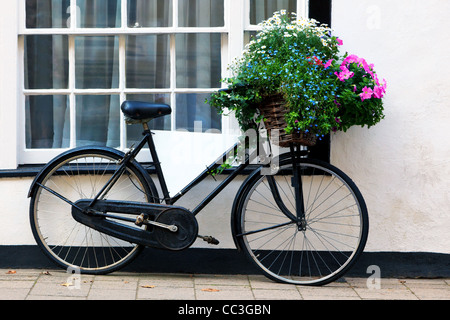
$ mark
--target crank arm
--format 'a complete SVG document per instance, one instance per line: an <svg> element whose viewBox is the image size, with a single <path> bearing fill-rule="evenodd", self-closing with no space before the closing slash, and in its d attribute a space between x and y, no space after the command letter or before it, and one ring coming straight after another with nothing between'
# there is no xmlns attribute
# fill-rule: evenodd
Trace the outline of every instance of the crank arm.
<svg viewBox="0 0 450 320"><path fill-rule="evenodd" d="M152 225L161 228L166 229L174 233L178 231L178 227L174 225L168 225L160 223L153 221L147 221L143 223L147 225Z"/></svg>
<svg viewBox="0 0 450 320"><path fill-rule="evenodd" d="M144 214L142 214L135 219L109 214L107 214L99 212L94 212L90 214L94 215L92 216L102 217L106 218L119 220L134 223L139 226L143 224L148 225L152 225L161 228L166 229L174 233L178 231L178 227L174 225L168 225L153 221L146 219L145 220Z"/></svg>

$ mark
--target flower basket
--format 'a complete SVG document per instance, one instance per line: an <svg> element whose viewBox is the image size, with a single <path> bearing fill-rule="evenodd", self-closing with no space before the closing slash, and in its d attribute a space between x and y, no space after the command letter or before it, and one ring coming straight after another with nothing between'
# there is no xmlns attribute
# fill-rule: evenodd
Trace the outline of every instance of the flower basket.
<svg viewBox="0 0 450 320"><path fill-rule="evenodd" d="M265 126L268 132L269 137L273 137L273 130L278 130L279 134L279 138L278 141L274 140L273 142L280 147L289 147L291 143L310 147L315 145L317 141L317 135L310 133L306 133L299 131L295 131L289 134L284 130L280 130L280 128L286 128L287 125L286 120L286 115L287 109L285 100L281 94L276 94L265 97L258 108L263 117Z"/></svg>
<svg viewBox="0 0 450 320"><path fill-rule="evenodd" d="M250 42L240 57L230 66L231 77L222 80L228 87L228 91L220 91L212 95L209 103L221 114L234 113L243 132L258 128L256 124L263 120L269 133L276 129L280 133L278 145L284 147L292 143L311 146L331 132L345 131L354 125L372 127L384 118L382 99L386 93L386 80L381 81L374 69L374 65L355 55L340 54L340 48L343 44L342 40L333 35L332 30L312 19L296 18L295 14L279 11L272 17L260 24L261 30ZM258 108L261 115L256 119Z"/></svg>

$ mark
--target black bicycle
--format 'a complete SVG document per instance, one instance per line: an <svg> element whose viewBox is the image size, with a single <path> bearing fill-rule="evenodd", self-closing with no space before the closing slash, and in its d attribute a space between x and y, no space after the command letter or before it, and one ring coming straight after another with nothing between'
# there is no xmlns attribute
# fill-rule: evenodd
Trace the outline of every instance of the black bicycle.
<svg viewBox="0 0 450 320"><path fill-rule="evenodd" d="M230 153L236 152L237 145L226 152L175 196L170 198L148 122L171 113L171 106L125 100L121 108L129 123L141 123L144 128L142 141L127 153L104 147L82 147L65 152L48 163L35 178L30 189L30 220L33 234L39 246L48 257L62 268L77 268L84 274L106 274L120 269L133 260L145 246L178 252L188 248L199 238L211 244L219 244L215 237L199 235L196 215L239 174L249 174L236 195L231 211L231 229L235 245L270 279L286 283L304 285L323 285L336 280L346 273L363 251L368 233L368 213L363 197L351 179L339 169L325 162L308 158L308 153L299 146L291 145L290 152L283 154L269 164L251 164L249 155L238 165L229 170L229 175L191 211L175 205L179 199L218 168ZM135 158L147 144L152 157L152 164L139 164ZM161 197L149 173L156 173L162 193ZM276 173L267 174L265 168L277 163Z"/></svg>

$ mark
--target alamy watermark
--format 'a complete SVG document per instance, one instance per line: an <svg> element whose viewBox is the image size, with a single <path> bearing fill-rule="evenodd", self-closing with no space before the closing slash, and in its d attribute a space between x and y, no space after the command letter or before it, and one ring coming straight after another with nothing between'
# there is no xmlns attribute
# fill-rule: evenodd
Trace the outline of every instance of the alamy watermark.
<svg viewBox="0 0 450 320"><path fill-rule="evenodd" d="M367 288L370 290L377 290L381 289L381 270L379 266L375 265L372 265L367 268L367 274L371 274L368 278L366 282Z"/></svg>
<svg viewBox="0 0 450 320"><path fill-rule="evenodd" d="M367 19L366 25L369 30L377 30L381 29L381 7L377 5L371 5L367 8L366 12L368 16Z"/></svg>
<svg viewBox="0 0 450 320"><path fill-rule="evenodd" d="M66 273L70 276L68 276L64 285L70 290L72 290L77 289L77 290L81 289L81 271L79 267L71 266L67 268Z"/></svg>

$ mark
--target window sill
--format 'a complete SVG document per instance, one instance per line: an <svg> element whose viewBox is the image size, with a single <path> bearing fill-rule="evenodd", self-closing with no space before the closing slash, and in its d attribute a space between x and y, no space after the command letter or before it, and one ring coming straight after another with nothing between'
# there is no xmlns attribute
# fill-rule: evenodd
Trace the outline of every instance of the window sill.
<svg viewBox="0 0 450 320"><path fill-rule="evenodd" d="M23 178L32 177L34 178L40 171L43 167L43 165L25 165L23 166L19 166L17 169L13 170L0 170L0 179L5 178Z"/></svg>
<svg viewBox="0 0 450 320"><path fill-rule="evenodd" d="M0 170L0 179L11 178L34 178L42 169L45 165L20 165L17 169L7 170ZM241 172L241 175L249 175L255 168L254 166L250 166ZM226 169L220 174L227 175L231 174L234 171L230 169ZM152 168L146 168L149 174L156 174L155 170Z"/></svg>

